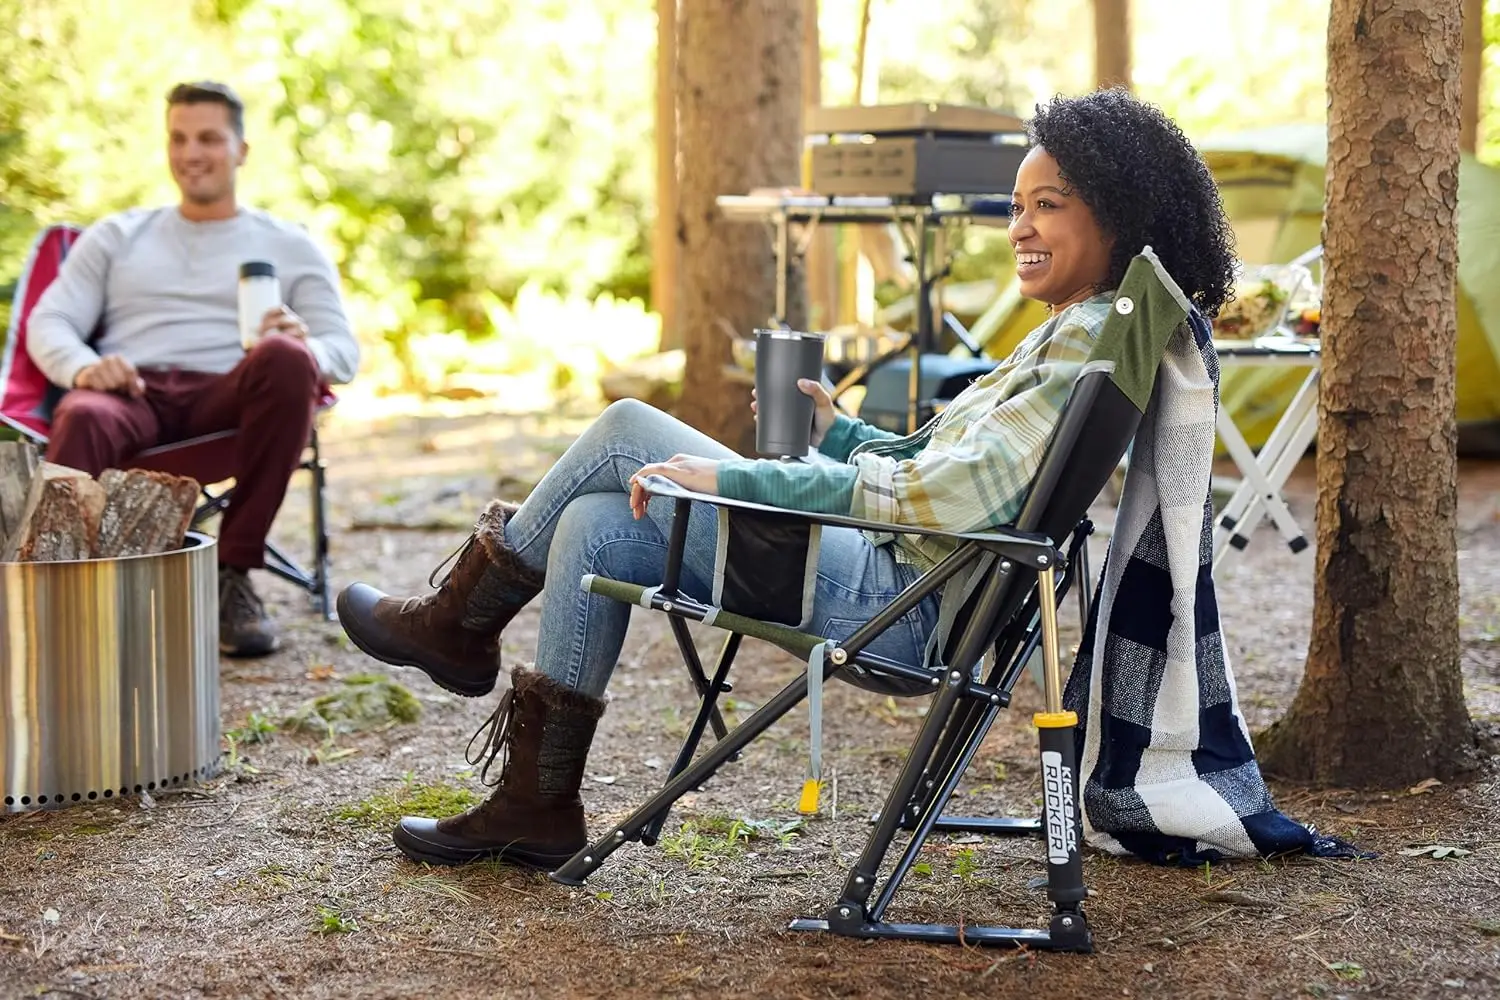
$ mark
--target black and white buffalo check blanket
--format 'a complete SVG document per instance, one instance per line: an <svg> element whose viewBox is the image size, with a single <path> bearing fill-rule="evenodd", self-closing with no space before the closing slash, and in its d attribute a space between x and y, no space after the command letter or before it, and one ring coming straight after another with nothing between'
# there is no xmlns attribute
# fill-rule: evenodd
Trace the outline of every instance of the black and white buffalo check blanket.
<svg viewBox="0 0 1500 1000"><path fill-rule="evenodd" d="M1225 653L1212 573L1212 514L1210 471L1214 450L1219 372L1208 320L1191 308L1188 321L1174 333L1158 373L1156 387L1134 442L1113 535L1091 615L1064 701L1082 720L1078 732L1085 837L1095 848L1163 863L1194 864L1226 858L1305 852L1323 856L1354 856L1356 849L1289 818L1275 808L1259 770Z"/></svg>

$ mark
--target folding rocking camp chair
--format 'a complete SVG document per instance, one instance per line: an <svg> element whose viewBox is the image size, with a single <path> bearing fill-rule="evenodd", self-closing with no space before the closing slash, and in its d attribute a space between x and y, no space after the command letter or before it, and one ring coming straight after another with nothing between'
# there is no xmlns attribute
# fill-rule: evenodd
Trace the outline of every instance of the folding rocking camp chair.
<svg viewBox="0 0 1500 1000"><path fill-rule="evenodd" d="M0 357L0 419L46 451L53 410L65 390L50 383L26 352L29 316L43 292L58 274L64 258L82 231L74 225L54 225L44 230L35 241L16 286L7 336ZM147 449L128 461L126 467L191 477L203 484L202 499L191 520L194 527L226 509L233 499L233 487L214 493L208 486L231 479L234 430L210 434ZM315 421L300 468L310 472L313 570L307 570L271 541L266 542L266 570L306 590L325 619L330 617L329 550L324 492L325 474ZM325 384L318 405L320 413L337 402Z"/></svg>
<svg viewBox="0 0 1500 1000"><path fill-rule="evenodd" d="M935 697L867 842L838 899L821 919L796 920L790 927L858 937L1011 945L1078 951L1092 949L1085 912L1074 713L1064 710L1056 605L1074 583L1086 592L1085 543L1092 528L1085 515L1135 436L1169 337L1186 313L1154 280L1152 260L1143 255L1132 264L1088 362L1077 380L1015 526L979 532L948 533L840 516L809 514L692 493L653 477L647 490L676 501L663 584L650 588L592 575L581 582L591 592L666 613L702 702L669 779L661 790L552 874L555 881L577 885L627 840L654 844L669 808L803 700L810 697L810 715L820 711L821 682L841 671L858 685L907 694L930 690ZM1040 835L1045 839L1052 917L1046 930L887 922L884 913L930 834L936 832ZM757 574L798 536L806 544L822 524L947 537L957 547L846 640L836 643L794 629L802 580L776 587ZM944 816L944 809L999 711L1009 704L1014 683L1039 645L1042 651L1045 710L1033 718L1040 732L1044 808L1042 820ZM809 660L809 668L727 734L716 707L743 636L764 639ZM863 651L872 639L945 584L963 596L952 624L926 664L897 663ZM720 511L720 554L712 607L678 591L688 513L693 502L714 504ZM705 673L685 621L709 622L729 632L710 677ZM911 831L906 847L881 886L879 875L897 831ZM719 738L696 762L692 758L709 724ZM981 659L994 651L987 671Z"/></svg>

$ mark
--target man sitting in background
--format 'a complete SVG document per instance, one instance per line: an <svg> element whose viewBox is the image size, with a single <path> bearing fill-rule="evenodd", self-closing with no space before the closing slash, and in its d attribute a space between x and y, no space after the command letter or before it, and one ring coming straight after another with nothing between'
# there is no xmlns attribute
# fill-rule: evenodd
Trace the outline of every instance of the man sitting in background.
<svg viewBox="0 0 1500 1000"><path fill-rule="evenodd" d="M263 568L265 540L309 437L321 380L348 382L357 370L358 349L342 304L336 268L301 226L237 205L234 181L247 156L241 99L223 83L180 84L167 95L168 162L182 199L178 206L135 209L107 217L86 229L30 316L28 351L49 380L68 390L55 410L47 458L95 475L149 447L225 430L239 431L233 442L235 491L219 535L220 647L227 655L266 655L280 646L277 632L249 581L248 569ZM243 350L237 319L239 265L249 259L273 262L284 305L264 315L255 347Z"/></svg>

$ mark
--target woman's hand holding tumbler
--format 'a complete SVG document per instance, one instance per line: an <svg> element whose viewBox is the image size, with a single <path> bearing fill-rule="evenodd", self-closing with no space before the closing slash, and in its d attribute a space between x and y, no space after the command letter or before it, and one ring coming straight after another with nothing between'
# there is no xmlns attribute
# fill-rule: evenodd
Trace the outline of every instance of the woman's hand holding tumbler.
<svg viewBox="0 0 1500 1000"><path fill-rule="evenodd" d="M821 382L810 379L799 379L797 385L800 391L814 400L814 412L810 443L814 448L818 447L828 431L833 425L836 419L837 413L831 396ZM751 394L751 409L753 414L758 414L756 392L752 387Z"/></svg>

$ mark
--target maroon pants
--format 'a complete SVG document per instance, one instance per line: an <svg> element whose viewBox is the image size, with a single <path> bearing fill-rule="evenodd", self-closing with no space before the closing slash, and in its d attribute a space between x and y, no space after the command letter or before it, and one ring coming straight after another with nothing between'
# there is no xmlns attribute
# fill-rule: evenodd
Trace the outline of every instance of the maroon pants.
<svg viewBox="0 0 1500 1000"><path fill-rule="evenodd" d="M142 370L146 393L139 399L81 389L67 391L55 409L46 459L96 475L148 448L226 430L239 432L224 447L233 448L234 500L223 516L217 553L221 564L239 568L261 568L264 564L264 543L309 438L320 377L315 359L302 340L275 333L264 338L233 370L223 375L177 370Z"/></svg>

